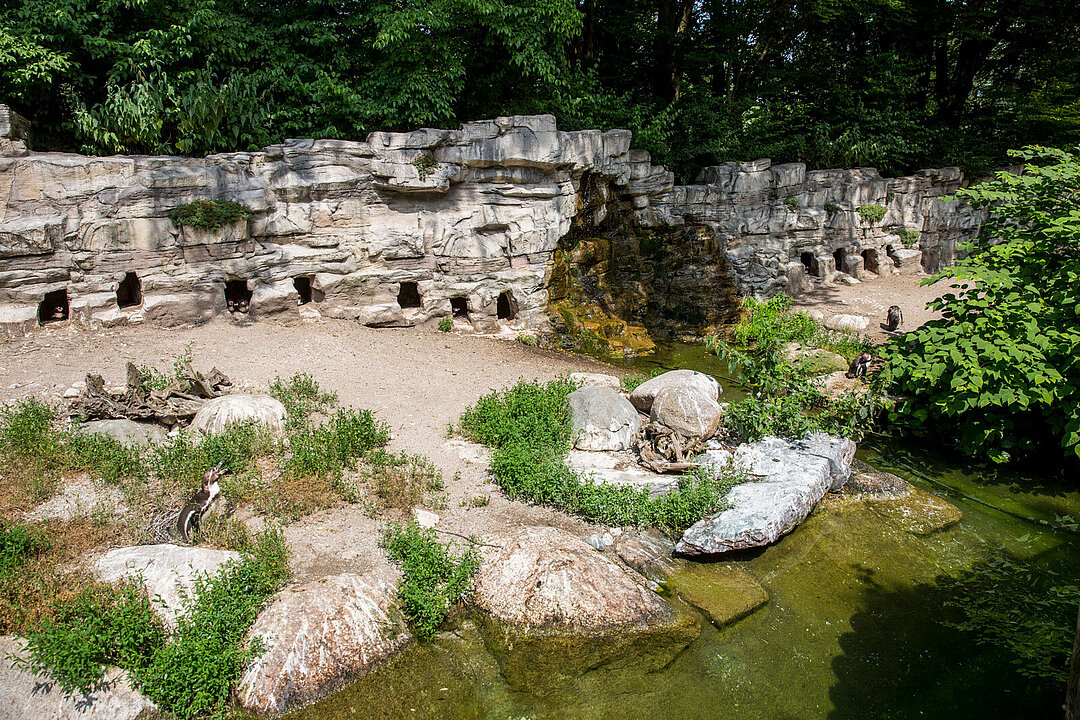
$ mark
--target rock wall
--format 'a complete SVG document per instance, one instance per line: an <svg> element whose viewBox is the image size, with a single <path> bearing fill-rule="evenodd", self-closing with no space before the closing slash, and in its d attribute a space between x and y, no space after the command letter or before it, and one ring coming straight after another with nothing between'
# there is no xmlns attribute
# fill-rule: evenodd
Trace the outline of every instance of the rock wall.
<svg viewBox="0 0 1080 720"><path fill-rule="evenodd" d="M571 253L585 230L602 232L619 278L602 311L636 326L671 324L677 330L713 323L727 311L710 307L731 300L709 288L722 287L745 293L799 292L809 286L809 274L829 282L837 259L855 277L873 260L880 271L892 271L889 252L903 252L899 229L920 231L922 267L931 271L954 257L956 241L977 231L978 220L964 205L939 201L961 182L958 170L924 171L911 178L882 179L874 170L808 171L800 164L771 166L768 160L706 168L695 185L674 187L673 173L651 163L647 152L632 149L629 130L559 132L552 116L518 116L464 124L460 129L371 134L365 142L293 139L258 152L222 154L199 158L132 156L90 157L75 154L30 152L27 122L0 104L0 329L19 333L40 323L69 320L104 326L145 321L169 325L196 324L230 313L225 296L250 298L250 310L231 316L249 318L316 312L375 325L409 325L452 314L460 327L546 331L563 316L548 309L559 282L581 282L590 272L557 272L557 249ZM178 226L168 218L168 210L197 199L236 200L254 211L251 218L212 231ZM876 202L889 209L880 223L865 223L854 208ZM686 298L709 306L683 323L671 315ZM684 268L677 267L681 243L700 248Z"/></svg>

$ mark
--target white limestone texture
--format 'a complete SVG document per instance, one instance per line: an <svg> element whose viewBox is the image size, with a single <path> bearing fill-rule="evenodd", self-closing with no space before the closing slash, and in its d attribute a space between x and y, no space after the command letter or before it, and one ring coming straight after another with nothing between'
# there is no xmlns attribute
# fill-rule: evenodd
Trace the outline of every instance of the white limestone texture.
<svg viewBox="0 0 1080 720"><path fill-rule="evenodd" d="M629 398L632 405L640 412L649 414L656 397L661 390L672 387L679 387L699 390L708 398L714 401L718 399L721 389L718 382L710 376L693 370L672 370L659 375L644 382L631 392Z"/></svg>
<svg viewBox="0 0 1080 720"><path fill-rule="evenodd" d="M223 433L229 426L249 422L264 426L276 435L283 434L285 427L286 411L281 402L267 395L229 394L209 400L200 407L192 421L189 429L204 435L217 435Z"/></svg>
<svg viewBox="0 0 1080 720"><path fill-rule="evenodd" d="M625 397L608 387L596 386L585 386L569 394L567 398L571 414L571 429L575 449L592 451L621 451L632 447L642 421L634 407Z"/></svg>

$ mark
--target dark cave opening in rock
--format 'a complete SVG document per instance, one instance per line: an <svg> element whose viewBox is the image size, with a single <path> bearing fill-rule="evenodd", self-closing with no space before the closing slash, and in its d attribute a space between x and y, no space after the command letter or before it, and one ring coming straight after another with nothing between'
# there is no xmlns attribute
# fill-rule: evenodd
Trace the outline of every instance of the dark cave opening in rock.
<svg viewBox="0 0 1080 720"><path fill-rule="evenodd" d="M814 259L812 253L808 252L802 252L800 255L800 261L808 275L813 275Z"/></svg>
<svg viewBox="0 0 1080 720"><path fill-rule="evenodd" d="M298 276L293 279L294 288L299 296L298 304L301 305L307 304L312 302L319 303L324 299L324 293L313 285L313 278L310 276Z"/></svg>
<svg viewBox="0 0 1080 720"><path fill-rule="evenodd" d="M141 280L135 272L127 272L118 286L116 293L117 304L119 308L137 307L143 303Z"/></svg>
<svg viewBox="0 0 1080 720"><path fill-rule="evenodd" d="M52 322L66 321L69 317L69 299L66 289L59 289L45 294L38 308L38 321L40 325Z"/></svg>
<svg viewBox="0 0 1080 720"><path fill-rule="evenodd" d="M469 317L468 299L464 297L455 297L451 299L451 307L453 317L458 317L468 319Z"/></svg>
<svg viewBox="0 0 1080 720"><path fill-rule="evenodd" d="M234 313L238 312L245 313L249 311L252 296L252 292L248 287L247 280L227 280L225 284L225 292L226 306L229 311Z"/></svg>
<svg viewBox="0 0 1080 720"><path fill-rule="evenodd" d="M503 291L498 297L497 302L497 318L501 320L512 320L516 318L517 305L512 296L507 291Z"/></svg>
<svg viewBox="0 0 1080 720"><path fill-rule="evenodd" d="M399 285L399 290L397 298L398 305L403 309L408 308L418 308L422 307L422 299L416 282L401 282Z"/></svg>
<svg viewBox="0 0 1080 720"><path fill-rule="evenodd" d="M862 251L862 256L864 260L864 269L870 272L879 273L880 269L878 255L878 251L875 249L866 249Z"/></svg>
<svg viewBox="0 0 1080 720"><path fill-rule="evenodd" d="M840 272L845 272L846 250L843 248L838 248L833 253L833 257L835 261L835 269Z"/></svg>

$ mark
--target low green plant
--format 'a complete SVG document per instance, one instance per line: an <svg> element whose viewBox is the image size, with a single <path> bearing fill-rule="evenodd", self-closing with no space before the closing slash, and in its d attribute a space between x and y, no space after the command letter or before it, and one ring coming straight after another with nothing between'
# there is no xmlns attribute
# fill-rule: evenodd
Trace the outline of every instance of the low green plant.
<svg viewBox="0 0 1080 720"><path fill-rule="evenodd" d="M826 212L830 215L841 211L842 207L834 203L825 203L823 207Z"/></svg>
<svg viewBox="0 0 1080 720"><path fill-rule="evenodd" d="M274 440L266 427L252 422L230 424L223 432L202 438L190 432L182 432L150 450L147 461L152 472L159 478L175 481L182 488L189 490L197 488L206 472L220 462L232 472L226 482L233 482L237 478L254 470L254 462L258 457L269 456L275 452Z"/></svg>
<svg viewBox="0 0 1080 720"><path fill-rule="evenodd" d="M338 399L336 392L323 392L318 383L310 374L298 373L286 381L277 376L270 384L269 393L285 407L287 414L287 424L291 427L299 427L306 423L314 412L323 412L336 406Z"/></svg>
<svg viewBox="0 0 1080 720"><path fill-rule="evenodd" d="M252 217L253 213L250 209L238 202L227 200L214 199L212 200L197 200L174 208L168 212L168 217L178 226L187 226L199 229L211 230L220 228L241 220L246 220Z"/></svg>
<svg viewBox="0 0 1080 720"><path fill-rule="evenodd" d="M665 372L663 368L652 368L644 373L638 372L627 374L620 377L620 388L622 392L627 394L631 393L648 380Z"/></svg>
<svg viewBox="0 0 1080 720"><path fill-rule="evenodd" d="M488 506L490 503L490 496L486 494L481 494L479 495L467 497L462 499L461 504L462 507L472 507L479 508Z"/></svg>
<svg viewBox="0 0 1080 720"><path fill-rule="evenodd" d="M604 483L580 477L564 463L571 444L571 427L567 396L578 386L564 377L547 383L522 380L510 389L484 396L463 414L459 424L460 431L472 440L496 448L491 464L494 480L508 497L556 507L566 512L608 525L654 527L677 532L723 507L723 498L732 486L746 477L730 467L713 473L696 472L683 474L675 491L663 496L651 498L647 491Z"/></svg>
<svg viewBox="0 0 1080 720"><path fill-rule="evenodd" d="M170 370L159 370L156 366L148 365L139 366L140 371L145 378L145 385L148 390L163 390L179 383L186 373L190 370L193 360L193 353L194 343L190 342L185 347L183 351L172 360Z"/></svg>
<svg viewBox="0 0 1080 720"><path fill-rule="evenodd" d="M536 339L534 336L522 333L519 333L517 337L518 341L522 344L531 347L536 345Z"/></svg>
<svg viewBox="0 0 1080 720"><path fill-rule="evenodd" d="M284 464L284 471L287 476L296 478L310 476L340 478L345 468L354 468L357 461L375 449L388 443L390 438L390 427L384 423L375 419L370 411L348 409L338 411L323 424L314 427L306 426L297 429L289 435L290 454Z"/></svg>
<svg viewBox="0 0 1080 720"><path fill-rule="evenodd" d="M884 206L876 204L864 204L859 206L855 209L862 219L869 224L874 224L882 220L888 211Z"/></svg>
<svg viewBox="0 0 1080 720"><path fill-rule="evenodd" d="M420 181L423 181L433 174L439 166L439 163L435 160L434 156L429 153L422 153L412 160L411 164L417 169Z"/></svg>
<svg viewBox="0 0 1080 720"><path fill-rule="evenodd" d="M49 540L39 532L19 523L7 526L0 522L0 577L4 576L31 557L47 550L49 546Z"/></svg>
<svg viewBox="0 0 1080 720"><path fill-rule="evenodd" d="M784 203L790 211L795 212L799 210L800 205L797 196L789 196L785 199Z"/></svg>
<svg viewBox="0 0 1080 720"><path fill-rule="evenodd" d="M391 560L401 567L403 577L398 588L398 601L405 616L421 641L430 640L453 608L470 590L480 559L475 543L470 543L461 553L453 553L449 547L439 542L435 531L413 523L404 525L391 524L383 532L380 542Z"/></svg>
<svg viewBox="0 0 1080 720"><path fill-rule="evenodd" d="M909 229L903 229L897 233L900 238L903 245L907 248L912 248L920 241L920 231Z"/></svg>
<svg viewBox="0 0 1080 720"><path fill-rule="evenodd" d="M438 326L439 331L444 332L448 332L452 330L453 326L453 320L451 316L445 316L439 319Z"/></svg>
<svg viewBox="0 0 1080 720"><path fill-rule="evenodd" d="M442 490L445 486L441 470L425 456L405 453L391 453L378 448L369 454L361 465L356 490L351 487L345 489L346 499L352 502L361 500L360 487L383 508L409 508L419 505L428 493Z"/></svg>

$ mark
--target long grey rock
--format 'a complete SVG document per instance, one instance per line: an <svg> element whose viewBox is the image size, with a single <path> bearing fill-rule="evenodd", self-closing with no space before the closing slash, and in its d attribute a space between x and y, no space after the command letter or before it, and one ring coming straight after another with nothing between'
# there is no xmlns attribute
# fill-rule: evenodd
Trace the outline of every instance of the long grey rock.
<svg viewBox="0 0 1080 720"><path fill-rule="evenodd" d="M84 696L80 693L68 695L50 678L37 675L15 665L10 656L23 656L26 640L13 636L0 636L0 720L156 720L162 715L154 703L133 688L125 673L114 667L107 671L103 688Z"/></svg>
<svg viewBox="0 0 1080 720"><path fill-rule="evenodd" d="M329 694L348 680L358 679L405 647L412 638L394 601L399 573L389 566L381 566L361 576L349 573L320 579L289 587L279 592L258 618L249 632L249 638L261 637L267 649L243 671L236 693L242 708L259 714L280 713Z"/></svg>
<svg viewBox="0 0 1080 720"><path fill-rule="evenodd" d="M733 462L753 475L752 480L732 488L727 497L728 508L698 522L686 530L676 547L677 552L686 555L705 555L764 546L773 542L794 528L808 516L818 501L831 489L842 486L848 479L856 445L849 439L830 437L822 433L816 433L800 441L791 441L769 436L758 442L741 446L734 453Z"/></svg>

